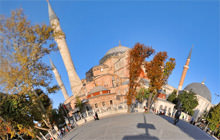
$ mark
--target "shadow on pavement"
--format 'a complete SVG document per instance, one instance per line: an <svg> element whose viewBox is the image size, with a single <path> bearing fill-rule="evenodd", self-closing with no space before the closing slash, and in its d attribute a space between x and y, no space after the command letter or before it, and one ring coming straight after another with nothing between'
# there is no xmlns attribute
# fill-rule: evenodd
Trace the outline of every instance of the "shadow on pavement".
<svg viewBox="0 0 220 140"><path fill-rule="evenodd" d="M213 140L213 139L205 134L205 131L204 133L200 130L194 126L184 121L180 120L179 121L176 125L176 127L177 127L183 131L185 133L191 137L196 140ZM174 122L173 118L167 116L161 115L159 116L164 119L165 119L165 120L174 125L173 122L174 124Z"/></svg>
<svg viewBox="0 0 220 140"><path fill-rule="evenodd" d="M144 123L139 123L137 124L137 128L144 128L145 130L145 134L130 136L125 136L121 139L124 140L160 140L156 137L152 136L149 135L148 130L151 129L157 129L153 126L155 125L149 124L147 124L145 114L143 114L144 119Z"/></svg>

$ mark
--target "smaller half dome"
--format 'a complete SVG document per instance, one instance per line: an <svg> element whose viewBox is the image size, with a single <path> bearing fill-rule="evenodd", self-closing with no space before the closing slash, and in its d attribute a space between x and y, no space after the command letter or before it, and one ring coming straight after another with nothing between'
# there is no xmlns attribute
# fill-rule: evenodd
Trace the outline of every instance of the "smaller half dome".
<svg viewBox="0 0 220 140"><path fill-rule="evenodd" d="M109 90L102 86L97 86L95 87L94 88L90 90L89 94L101 91L107 90Z"/></svg>

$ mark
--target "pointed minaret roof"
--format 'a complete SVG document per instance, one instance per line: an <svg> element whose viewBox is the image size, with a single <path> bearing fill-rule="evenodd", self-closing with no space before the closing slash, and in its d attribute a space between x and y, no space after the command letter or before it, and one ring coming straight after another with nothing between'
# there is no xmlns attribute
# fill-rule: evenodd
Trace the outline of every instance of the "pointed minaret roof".
<svg viewBox="0 0 220 140"><path fill-rule="evenodd" d="M194 46L192 44L192 47L189 54L187 59L191 59L192 50Z"/></svg>
<svg viewBox="0 0 220 140"><path fill-rule="evenodd" d="M54 19L57 19L58 21L58 19L50 4L49 0L47 0L48 5L48 9L49 17L50 21Z"/></svg>

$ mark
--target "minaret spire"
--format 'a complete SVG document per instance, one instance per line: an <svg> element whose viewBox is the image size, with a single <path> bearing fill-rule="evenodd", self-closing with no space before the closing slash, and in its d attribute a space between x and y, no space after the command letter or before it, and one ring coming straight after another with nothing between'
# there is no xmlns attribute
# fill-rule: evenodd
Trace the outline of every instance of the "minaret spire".
<svg viewBox="0 0 220 140"><path fill-rule="evenodd" d="M57 17L52 9L51 5L50 4L48 0L48 9L50 21L50 23L53 29L55 37L54 38L57 43L58 47L64 63L65 67L67 71L68 77L70 82L72 93L75 97L76 96L79 94L82 87L82 83L79 77L76 72L72 59L70 54L69 49L66 42L65 35L62 30L60 26L59 21Z"/></svg>
<svg viewBox="0 0 220 140"><path fill-rule="evenodd" d="M48 6L48 12L50 21L54 19L57 19L58 21L58 19L50 4L49 0L47 0Z"/></svg>
<svg viewBox="0 0 220 140"><path fill-rule="evenodd" d="M177 96L178 94L178 93L181 89L182 91L182 88L185 78L187 71L189 68L189 63L191 59L192 50L193 46L192 47L187 58L187 60L184 66L181 78L179 84L177 91Z"/></svg>
<svg viewBox="0 0 220 140"><path fill-rule="evenodd" d="M192 47L189 54L187 59L191 59L192 50L194 46L192 44Z"/></svg>
<svg viewBox="0 0 220 140"><path fill-rule="evenodd" d="M52 67L52 71L53 71L58 84L62 92L65 99L66 101L69 97L69 95L68 95L65 87L62 81L59 73L56 68L51 59L50 58L50 63Z"/></svg>

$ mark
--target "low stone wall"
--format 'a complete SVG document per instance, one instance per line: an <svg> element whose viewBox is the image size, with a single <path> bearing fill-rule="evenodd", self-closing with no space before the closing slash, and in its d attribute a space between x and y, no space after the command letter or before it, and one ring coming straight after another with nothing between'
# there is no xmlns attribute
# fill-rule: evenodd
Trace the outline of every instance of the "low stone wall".
<svg viewBox="0 0 220 140"><path fill-rule="evenodd" d="M125 108L126 109L111 110L104 112L102 112L98 113L98 115L100 119L105 117L117 114L123 114L127 113L127 109ZM80 126L84 124L93 120L94 120L94 116L92 115L90 116L89 116L80 120L75 123L79 126ZM140 108L135 108L134 111L137 112L144 112L144 109Z"/></svg>
<svg viewBox="0 0 220 140"><path fill-rule="evenodd" d="M100 119L105 117L117 114L122 114L127 113L127 110L125 109L121 110L115 110L117 111L113 110L101 113L98 113L98 115ZM83 125L83 124L91 121L94 120L94 116L92 115L93 116L89 116L76 122L78 126Z"/></svg>

